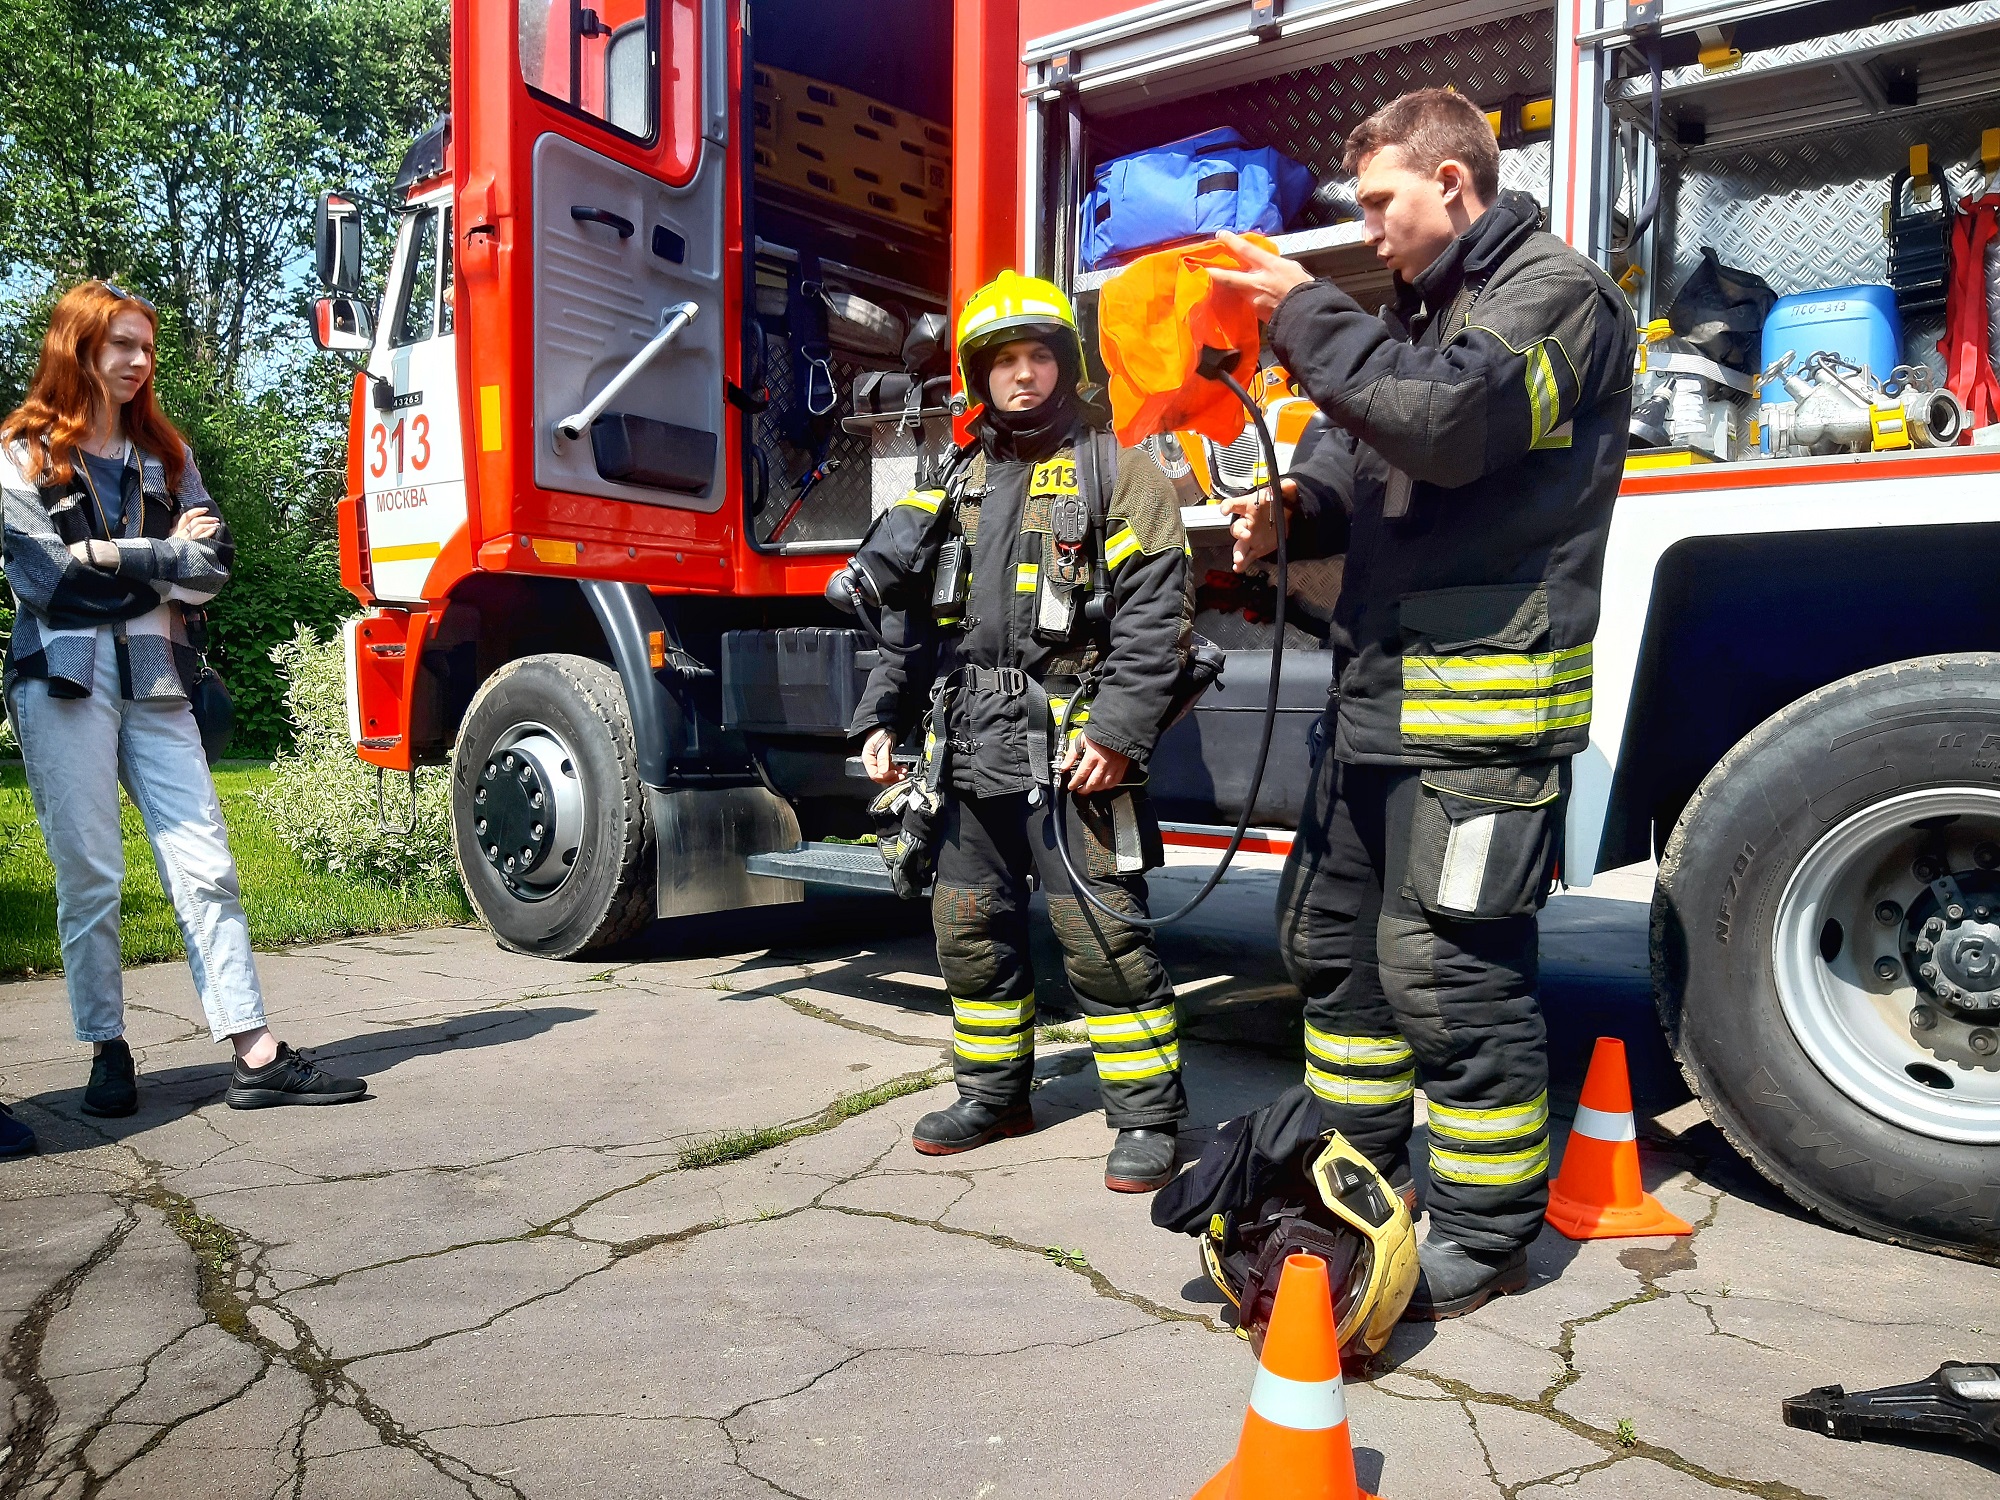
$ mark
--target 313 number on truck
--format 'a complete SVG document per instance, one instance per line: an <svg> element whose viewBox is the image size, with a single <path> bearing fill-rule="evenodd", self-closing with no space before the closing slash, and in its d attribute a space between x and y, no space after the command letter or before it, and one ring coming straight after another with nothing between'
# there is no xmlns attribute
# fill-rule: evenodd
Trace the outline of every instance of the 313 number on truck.
<svg viewBox="0 0 2000 1500"><path fill-rule="evenodd" d="M821 595L870 522L952 438L947 321L970 291L1009 265L1068 286L1088 331L1106 269L1084 264L1079 205L1106 161L1221 126L1310 166L1321 186L1277 245L1368 303L1390 292L1339 189L1340 140L1358 119L1409 87L1449 82L1492 112L1507 185L1536 195L1551 228L1620 277L1648 334L1632 461L1609 539L1589 750L1576 760L1563 879L1657 860L1652 961L1661 1020L1689 1082L1732 1143L1800 1202L1857 1231L1959 1255L2000 1258L2000 654L2000 450L1940 401L1952 216L1978 204L2000 159L2000 4L1767 3L1454 0L454 0L450 114L413 146L394 184L387 285L361 285L369 216L354 193L320 201L316 338L355 357L342 578L364 608L346 632L351 730L359 757L390 773L448 764L456 851L472 901L504 945L561 957L620 941L656 919L800 899L807 883L883 887L864 808L845 733L871 645ZM1155 802L1188 828L1233 824L1243 808L1272 638L1259 581L1234 579L1214 505L1230 456L1177 450L1202 587L1196 628L1232 652L1226 679L1164 743L1151 770ZM1331 673L1319 623L1338 588L1339 560L1295 566L1279 726L1254 823L1291 826ZM1752 271L1797 314L1789 368L1738 370L1665 335L1674 291L1710 264ZM1833 325L1860 304L1880 305L1872 369L1854 359Z"/></svg>

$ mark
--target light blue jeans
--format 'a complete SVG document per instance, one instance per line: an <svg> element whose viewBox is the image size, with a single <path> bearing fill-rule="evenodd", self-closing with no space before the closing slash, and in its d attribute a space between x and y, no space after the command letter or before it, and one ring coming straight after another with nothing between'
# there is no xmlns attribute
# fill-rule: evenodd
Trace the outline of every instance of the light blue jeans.
<svg viewBox="0 0 2000 1500"><path fill-rule="evenodd" d="M87 1042L109 1041L125 1032L120 946L120 894L125 871L118 792L120 780L143 818L163 888L171 899L212 1035L216 1041L265 1025L264 1003L222 812L190 707L184 699L128 701L120 697L115 638L109 628L99 630L92 696L79 699L52 698L43 680L17 680L10 702L33 803L55 873L58 933L76 1037Z"/></svg>

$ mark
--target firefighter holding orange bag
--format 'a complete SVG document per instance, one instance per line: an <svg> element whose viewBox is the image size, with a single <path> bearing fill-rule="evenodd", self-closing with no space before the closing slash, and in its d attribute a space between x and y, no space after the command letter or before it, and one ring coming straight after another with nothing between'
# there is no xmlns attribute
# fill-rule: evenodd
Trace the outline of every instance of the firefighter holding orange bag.
<svg viewBox="0 0 2000 1500"><path fill-rule="evenodd" d="M1347 554L1334 631L1336 693L1298 836L1282 877L1278 911L1282 956L1306 996L1307 1077L1325 1117L1397 1184L1410 1184L1414 1094L1421 1076L1427 1107L1430 1226L1409 1318L1450 1318L1527 1284L1525 1247L1542 1225L1549 1151L1547 1038L1537 999L1537 918L1557 866L1570 758L1587 744L1602 557L1625 452L1637 332L1621 292L1597 266L1539 227L1539 208L1526 194L1498 191L1499 150L1483 114L1465 97L1441 88L1405 95L1359 125L1345 145L1372 247L1396 275L1397 306L1371 315L1335 286L1241 239L1228 239L1245 269L1209 273L1256 302L1280 360L1337 429L1284 479L1290 556ZM1268 491L1229 503L1239 571L1273 548Z"/></svg>

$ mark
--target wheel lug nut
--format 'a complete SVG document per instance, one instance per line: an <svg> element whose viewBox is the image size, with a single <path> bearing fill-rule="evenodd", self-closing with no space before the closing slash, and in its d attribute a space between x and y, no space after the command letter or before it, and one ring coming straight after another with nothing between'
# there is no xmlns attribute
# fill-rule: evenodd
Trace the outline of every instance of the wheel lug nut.
<svg viewBox="0 0 2000 1500"><path fill-rule="evenodd" d="M2000 1034L1989 1028L1978 1028L1970 1034L1968 1041L1973 1051L1983 1056L1991 1056L2000 1050Z"/></svg>
<svg viewBox="0 0 2000 1500"><path fill-rule="evenodd" d="M1918 972L1921 977L1927 980L1934 980L1937 972L1935 965L1930 963L1921 964Z"/></svg>
<svg viewBox="0 0 2000 1500"><path fill-rule="evenodd" d="M486 834L488 825L487 820L483 818L476 820L475 829L476 833L483 837Z"/></svg>
<svg viewBox="0 0 2000 1500"><path fill-rule="evenodd" d="M1946 908L1946 915L1951 921L1956 922L1962 920L1965 914L1965 910L1961 905L1953 904Z"/></svg>
<svg viewBox="0 0 2000 1500"><path fill-rule="evenodd" d="M538 822L533 826L532 835L533 839L539 842L543 838L545 829L544 825Z"/></svg>
<svg viewBox="0 0 2000 1500"><path fill-rule="evenodd" d="M1933 1029L1936 1024L1935 1012L1924 1006L1917 1006L1910 1012L1909 1023L1914 1031L1927 1031Z"/></svg>
<svg viewBox="0 0 2000 1500"><path fill-rule="evenodd" d="M1934 945L1928 938L1919 938L1914 945L1915 951L1920 954L1928 954L1932 952Z"/></svg>
<svg viewBox="0 0 2000 1500"><path fill-rule="evenodd" d="M1884 956L1876 961L1875 970L1880 978L1886 981L1893 981L1901 974L1902 970L1901 966L1896 959Z"/></svg>
<svg viewBox="0 0 2000 1500"><path fill-rule="evenodd" d="M1973 857L1976 865L1985 869L1992 869L2000 867L2000 845L1993 842L1981 842L1974 848Z"/></svg>
<svg viewBox="0 0 2000 1500"><path fill-rule="evenodd" d="M1941 935L1944 929L1944 923L1939 919L1934 917L1926 921L1923 931L1929 937L1934 939Z"/></svg>
<svg viewBox="0 0 2000 1500"><path fill-rule="evenodd" d="M1990 915L1990 908L1984 905L1978 905L1973 908L1973 916L1977 920L1985 921Z"/></svg>
<svg viewBox="0 0 2000 1500"><path fill-rule="evenodd" d="M1903 909L1896 902L1885 900L1877 905L1874 912L1876 920L1884 926L1894 926L1903 918Z"/></svg>

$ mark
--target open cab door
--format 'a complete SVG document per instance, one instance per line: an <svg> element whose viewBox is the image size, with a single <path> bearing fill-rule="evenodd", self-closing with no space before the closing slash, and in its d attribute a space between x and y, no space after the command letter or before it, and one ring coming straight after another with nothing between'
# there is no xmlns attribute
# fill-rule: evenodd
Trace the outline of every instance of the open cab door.
<svg viewBox="0 0 2000 1500"><path fill-rule="evenodd" d="M729 472L724 393L736 314L725 258L732 4L715 0L457 0L452 149L461 301L460 381L468 454L475 462L474 551L479 566L720 589L729 581Z"/></svg>

